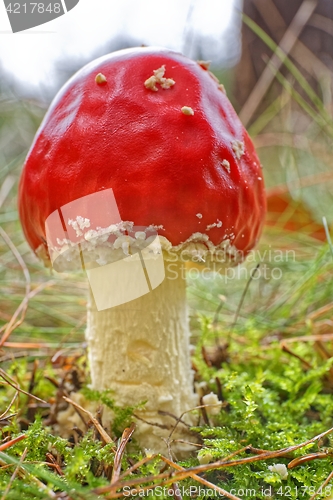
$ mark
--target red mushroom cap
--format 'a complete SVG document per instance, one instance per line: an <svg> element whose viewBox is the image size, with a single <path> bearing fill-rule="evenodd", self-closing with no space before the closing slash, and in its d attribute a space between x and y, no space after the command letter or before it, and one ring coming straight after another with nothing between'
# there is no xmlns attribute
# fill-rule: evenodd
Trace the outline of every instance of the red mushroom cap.
<svg viewBox="0 0 333 500"><path fill-rule="evenodd" d="M252 142L219 83L207 68L179 54L163 48L136 48L119 51L98 59L87 65L72 77L56 96L39 129L24 165L19 192L19 212L24 232L29 243L35 251L46 243L45 222L49 215L72 201L97 192L112 188L122 221L133 221L136 226L161 226L159 232L175 247L189 240L202 242L217 247L227 241L245 255L254 247L261 233L266 207L261 167Z"/></svg>

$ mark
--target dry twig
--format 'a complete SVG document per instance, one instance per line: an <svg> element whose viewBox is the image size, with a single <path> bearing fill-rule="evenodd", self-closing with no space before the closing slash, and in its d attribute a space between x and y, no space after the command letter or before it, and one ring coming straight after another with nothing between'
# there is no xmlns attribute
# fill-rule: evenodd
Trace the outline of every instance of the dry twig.
<svg viewBox="0 0 333 500"><path fill-rule="evenodd" d="M4 379L7 383L9 385L15 389L16 389L16 391L20 392L40 402L45 404L49 404L46 401L22 389L17 385L16 384L3 369L0 368L0 377Z"/></svg>
<svg viewBox="0 0 333 500"><path fill-rule="evenodd" d="M18 390L14 395L11 401L6 409L0 416L0 421L4 419L6 417L10 410L17 398L19 393L18 394Z"/></svg>
<svg viewBox="0 0 333 500"><path fill-rule="evenodd" d="M113 443L113 441L98 421L93 415L91 412L85 409L77 403L71 399L63 395L63 399L67 402L72 405L77 409L81 411L88 416L94 426L106 444Z"/></svg>
<svg viewBox="0 0 333 500"><path fill-rule="evenodd" d="M232 500L241 500L240 498L219 487L208 481L195 474L191 474L193 475L189 476L205 486L214 490L221 495L231 499ZM164 457L161 457L162 460L170 466L179 471L182 471L187 470L170 460Z"/></svg>
<svg viewBox="0 0 333 500"><path fill-rule="evenodd" d="M130 427L124 430L119 444L116 452L114 462L112 476L111 481L111 485L119 481L120 474L121 468L121 463L124 452L127 444L131 438L136 428L135 423L132 423Z"/></svg>
<svg viewBox="0 0 333 500"><path fill-rule="evenodd" d="M333 477L333 470L328 476L326 479L317 490L314 494L314 495L311 496L309 500L314 500L317 495L320 494L327 485L331 480Z"/></svg>
<svg viewBox="0 0 333 500"><path fill-rule="evenodd" d="M1 445L0 446L0 452L1 452L9 448L27 437L23 434L11 440L6 442Z"/></svg>

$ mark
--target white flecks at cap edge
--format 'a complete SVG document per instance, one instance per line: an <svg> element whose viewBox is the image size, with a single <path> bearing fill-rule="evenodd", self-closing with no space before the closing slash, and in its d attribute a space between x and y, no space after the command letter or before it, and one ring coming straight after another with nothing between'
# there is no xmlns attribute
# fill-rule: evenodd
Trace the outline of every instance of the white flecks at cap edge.
<svg viewBox="0 0 333 500"><path fill-rule="evenodd" d="M222 220L221 222L218 218L217 220L218 221L211 224L207 225L206 230L208 231L216 227L217 228L221 228L222 226Z"/></svg>
<svg viewBox="0 0 333 500"><path fill-rule="evenodd" d="M72 227L75 231L76 232L76 236L78 237L83 235L83 230L90 227L90 220L86 218L79 216L77 216L75 220L69 219L68 220L68 225Z"/></svg>

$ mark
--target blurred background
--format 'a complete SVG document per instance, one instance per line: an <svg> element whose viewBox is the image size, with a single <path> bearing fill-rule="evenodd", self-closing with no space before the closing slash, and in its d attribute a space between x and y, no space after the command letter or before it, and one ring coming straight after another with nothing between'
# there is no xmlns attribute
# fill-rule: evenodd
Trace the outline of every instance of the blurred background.
<svg viewBox="0 0 333 500"><path fill-rule="evenodd" d="M235 66L240 55L241 0L191 0L160 2L149 0L98 0L93 4L88 0L80 0L75 9L49 23L12 35L4 7L0 7L3 11L0 27L0 51L3 70L11 73L15 79L24 82L25 88L48 96L52 95L70 74L87 62L108 52L123 48L143 45L160 45L183 53L192 58L210 59L216 69Z"/></svg>
<svg viewBox="0 0 333 500"><path fill-rule="evenodd" d="M211 60L211 69L225 85L229 97L254 141L263 165L267 190L268 212L262 248L296 248L299 266L285 267L283 281L260 284L252 289L244 306L244 315L254 311L258 314L266 309L265 294L272 296L286 290L301 277L309 262L326 239L333 220L333 177L332 154L333 135L332 100L333 36L333 0L189 0L161 2L149 0L80 0L79 4L67 14L45 25L12 35L4 6L0 6L0 327L9 348L9 335L16 324L15 334L21 338L42 337L52 332L52 341L73 342L82 338L85 320L85 279L64 280L62 276L50 275L37 260L24 241L17 215L17 184L24 159L36 131L52 99L64 82L77 70L92 59L118 49L143 45L162 45L181 52L194 59ZM219 294L224 291L221 283L208 287L197 281L191 283L193 318L199 309L212 314L219 305ZM237 307L237 300L244 290L245 282L238 279L229 292L231 299L224 309L226 320L231 321Z"/></svg>

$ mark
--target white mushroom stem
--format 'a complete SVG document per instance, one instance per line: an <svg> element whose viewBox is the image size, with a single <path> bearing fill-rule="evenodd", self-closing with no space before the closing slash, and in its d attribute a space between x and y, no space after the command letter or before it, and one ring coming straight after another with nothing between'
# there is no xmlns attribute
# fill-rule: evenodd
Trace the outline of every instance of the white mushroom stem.
<svg viewBox="0 0 333 500"><path fill-rule="evenodd" d="M186 284L182 271L181 264L173 262L165 262L165 279L158 287L139 298L125 304L101 311L97 310L94 299L91 292L88 307L88 316L86 337L88 342L92 387L100 391L107 389L111 390L116 404L122 407L137 405L146 401L144 408L134 412L139 417L135 437L142 447L158 452L166 452L166 447L163 438L167 438L176 420L158 413L159 411L168 412L179 418L183 412L193 409L197 404L197 398L193 390L193 375L190 358L188 316L186 301ZM153 423L169 427L165 429L144 423L141 419ZM193 423L193 415L187 414L183 419L189 423ZM179 424L178 436L186 430L185 425Z"/></svg>

